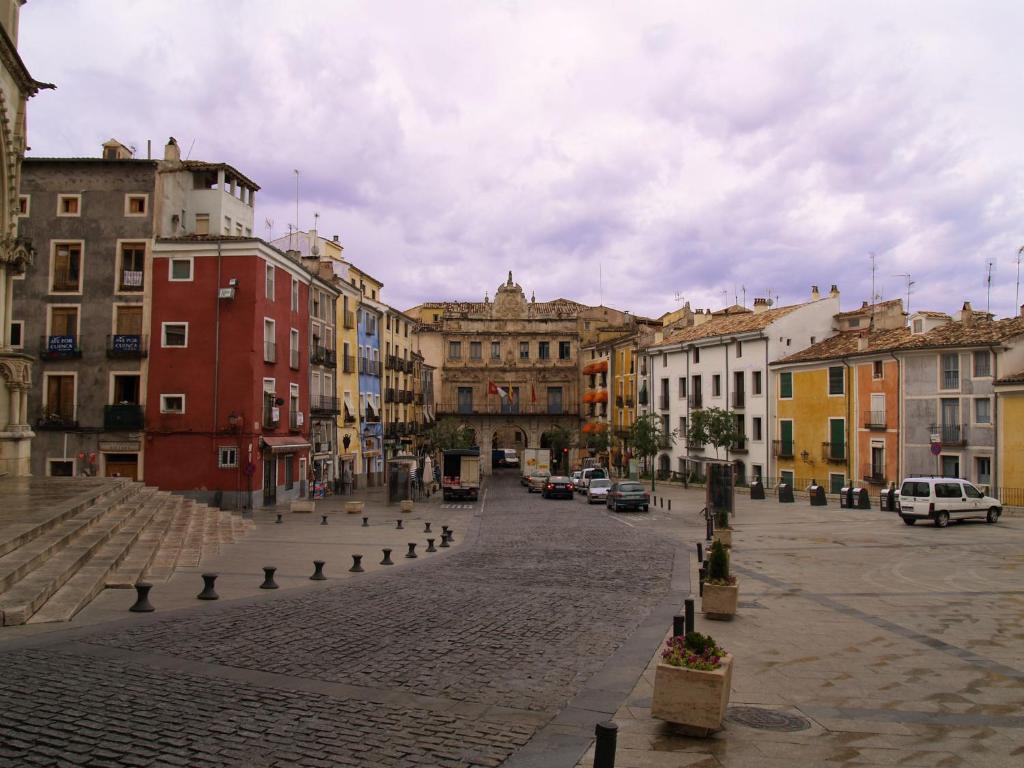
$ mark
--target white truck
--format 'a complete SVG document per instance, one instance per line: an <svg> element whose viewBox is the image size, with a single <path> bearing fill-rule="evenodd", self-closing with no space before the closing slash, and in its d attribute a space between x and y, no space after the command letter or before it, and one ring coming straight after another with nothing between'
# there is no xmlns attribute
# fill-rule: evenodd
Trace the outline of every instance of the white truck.
<svg viewBox="0 0 1024 768"><path fill-rule="evenodd" d="M537 472L550 472L550 451L547 449L532 449L528 448L523 450L520 465L523 478Z"/></svg>
<svg viewBox="0 0 1024 768"><path fill-rule="evenodd" d="M443 455L442 482L443 499L464 498L477 499L479 494L481 478L481 465L479 448L469 449L446 450Z"/></svg>

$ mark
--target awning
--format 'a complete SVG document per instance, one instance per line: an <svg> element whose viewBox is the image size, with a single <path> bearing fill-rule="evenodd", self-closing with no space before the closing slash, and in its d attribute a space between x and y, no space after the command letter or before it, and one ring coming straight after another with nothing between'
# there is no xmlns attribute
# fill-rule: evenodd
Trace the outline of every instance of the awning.
<svg viewBox="0 0 1024 768"><path fill-rule="evenodd" d="M345 417L354 416L355 412L352 402L351 393L346 391L343 396L344 405L345 409Z"/></svg>
<svg viewBox="0 0 1024 768"><path fill-rule="evenodd" d="M274 454L283 453L290 453L303 450L309 450L311 447L310 443L299 438L287 437L266 436L261 438L261 447L265 449L269 447Z"/></svg>

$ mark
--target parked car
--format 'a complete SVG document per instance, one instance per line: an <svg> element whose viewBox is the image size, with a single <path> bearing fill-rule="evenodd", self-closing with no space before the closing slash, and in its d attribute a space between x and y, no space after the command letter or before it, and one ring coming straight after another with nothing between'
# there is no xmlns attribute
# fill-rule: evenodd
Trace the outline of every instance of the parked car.
<svg viewBox="0 0 1024 768"><path fill-rule="evenodd" d="M646 513L649 508L650 498L641 483L634 481L621 481L613 484L607 492L606 504L608 508L614 511L619 511L623 509L640 509Z"/></svg>
<svg viewBox="0 0 1024 768"><path fill-rule="evenodd" d="M608 478L607 472L601 467L590 467L581 470L581 475L579 483L579 488L588 488L591 479L600 478Z"/></svg>
<svg viewBox="0 0 1024 768"><path fill-rule="evenodd" d="M551 476L548 472L535 472L528 475L528 482L527 489L529 493L538 492L542 492L547 484L548 480Z"/></svg>
<svg viewBox="0 0 1024 768"><path fill-rule="evenodd" d="M613 483L608 478L592 478L586 492L588 499L588 503L601 503L606 502L608 493Z"/></svg>
<svg viewBox="0 0 1024 768"><path fill-rule="evenodd" d="M574 496L574 486L570 478L565 476L550 476L547 482L541 492L544 498L554 498L559 497L572 499Z"/></svg>
<svg viewBox="0 0 1024 768"><path fill-rule="evenodd" d="M997 523L1002 511L1002 504L998 499L985 495L970 482L957 478L931 477L910 477L905 479L901 485L899 496L899 514L906 525L914 525L917 520L931 519L936 527L946 527L951 520L983 519L990 524Z"/></svg>
<svg viewBox="0 0 1024 768"><path fill-rule="evenodd" d="M582 489L581 478L582 470L577 470L572 472L570 476L575 488Z"/></svg>

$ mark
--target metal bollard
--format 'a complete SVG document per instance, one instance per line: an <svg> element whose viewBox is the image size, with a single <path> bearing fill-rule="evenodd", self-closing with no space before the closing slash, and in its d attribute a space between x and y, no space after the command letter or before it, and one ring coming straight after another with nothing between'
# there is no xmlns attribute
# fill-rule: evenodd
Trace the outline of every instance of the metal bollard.
<svg viewBox="0 0 1024 768"><path fill-rule="evenodd" d="M408 545L408 551L405 556L407 558L417 558L418 556L415 551L416 543L411 541Z"/></svg>
<svg viewBox="0 0 1024 768"><path fill-rule="evenodd" d="M353 561L353 565L349 570L349 572L358 573L364 572L364 568L362 567L361 562L363 556L360 554L353 554L352 557Z"/></svg>
<svg viewBox="0 0 1024 768"><path fill-rule="evenodd" d="M441 542L439 546L441 548L447 548L450 546L448 542L447 532L442 534Z"/></svg>
<svg viewBox="0 0 1024 768"><path fill-rule="evenodd" d="M664 508L664 497L659 497L659 507Z"/></svg>
<svg viewBox="0 0 1024 768"><path fill-rule="evenodd" d="M283 517L282 513L277 513L275 524L281 524L283 521Z"/></svg>
<svg viewBox="0 0 1024 768"><path fill-rule="evenodd" d="M438 551L434 544L435 540L436 539L432 538L427 539L428 546L426 552L430 553Z"/></svg>
<svg viewBox="0 0 1024 768"><path fill-rule="evenodd" d="M595 728L596 741L593 768L614 768L617 742L617 724L612 721L607 721L602 723L598 723Z"/></svg>
<svg viewBox="0 0 1024 768"><path fill-rule="evenodd" d="M694 632L694 601L691 597L684 600L685 628L687 634Z"/></svg>
<svg viewBox="0 0 1024 768"><path fill-rule="evenodd" d="M697 542L696 545L698 557L698 563L702 563L704 559L703 554L703 545L701 542Z"/></svg>
<svg viewBox="0 0 1024 768"><path fill-rule="evenodd" d="M328 517L326 514L322 515L322 520L321 525L328 525Z"/></svg>
<svg viewBox="0 0 1024 768"><path fill-rule="evenodd" d="M393 565L394 563L391 559L390 555L391 555L392 550L389 548L382 549L383 554L383 558L379 565Z"/></svg>
<svg viewBox="0 0 1024 768"><path fill-rule="evenodd" d="M684 635L686 630L685 627L685 616L681 615L673 615L673 627L672 632L673 636L677 636Z"/></svg>
<svg viewBox="0 0 1024 768"><path fill-rule="evenodd" d="M449 528L447 532L447 537L450 543L454 541L454 529L450 528Z"/></svg>
<svg viewBox="0 0 1024 768"><path fill-rule="evenodd" d="M197 595L197 599L204 600L215 600L219 599L219 596L216 592L214 586L218 574L214 573L205 573L201 575L204 582L204 587L201 593Z"/></svg>
<svg viewBox="0 0 1024 768"><path fill-rule="evenodd" d="M314 567L314 573L311 575L310 580L326 580L326 577L323 572L325 561L319 560L313 561Z"/></svg>
<svg viewBox="0 0 1024 768"><path fill-rule="evenodd" d="M442 525L442 534L447 535L447 534L449 530L449 526L445 525Z"/></svg>
<svg viewBox="0 0 1024 768"><path fill-rule="evenodd" d="M143 582L138 582L134 585L137 593L137 597L136 601L128 610L132 612L153 612L155 609L149 601L148 596L153 584Z"/></svg>
<svg viewBox="0 0 1024 768"><path fill-rule="evenodd" d="M397 519L396 522L396 530L400 530L404 529L403 523L402 519Z"/></svg>
<svg viewBox="0 0 1024 768"><path fill-rule="evenodd" d="M671 511L671 499L668 499L667 504L667 511Z"/></svg>
<svg viewBox="0 0 1024 768"><path fill-rule="evenodd" d="M368 527L368 517L363 517L362 520L362 527Z"/></svg>
<svg viewBox="0 0 1024 768"><path fill-rule="evenodd" d="M426 533L431 533L431 522L425 522L425 526L424 531Z"/></svg>
<svg viewBox="0 0 1024 768"><path fill-rule="evenodd" d="M263 568L265 575L264 581L260 586L261 589L278 589L278 586L274 580L274 575L277 568L268 566Z"/></svg>

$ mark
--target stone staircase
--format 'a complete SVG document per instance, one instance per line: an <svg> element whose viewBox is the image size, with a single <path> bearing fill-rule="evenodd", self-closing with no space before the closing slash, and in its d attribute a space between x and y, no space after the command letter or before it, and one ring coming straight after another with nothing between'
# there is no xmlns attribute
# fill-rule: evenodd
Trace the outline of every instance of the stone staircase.
<svg viewBox="0 0 1024 768"><path fill-rule="evenodd" d="M167 581L178 566L198 566L203 558L219 553L221 546L239 539L253 524L236 515L131 481L116 481L94 490L87 497L56 511L52 517L20 534L16 543L0 546L0 625L68 621L105 588L131 588L138 580Z"/></svg>

